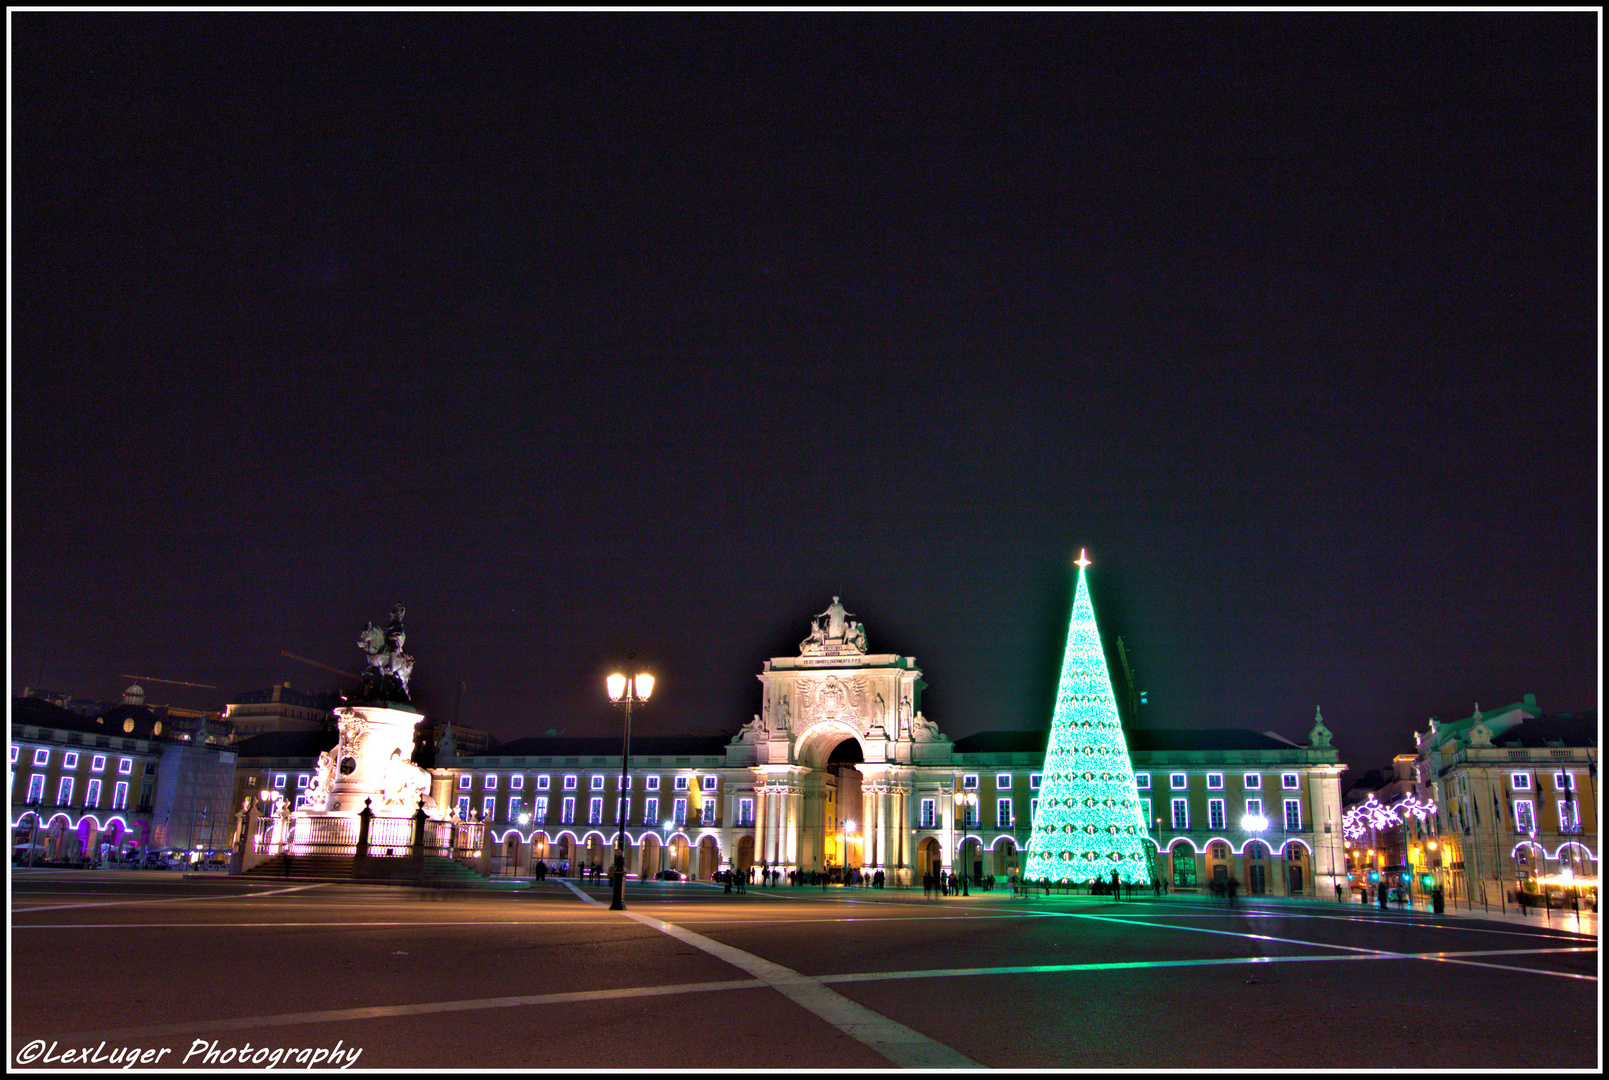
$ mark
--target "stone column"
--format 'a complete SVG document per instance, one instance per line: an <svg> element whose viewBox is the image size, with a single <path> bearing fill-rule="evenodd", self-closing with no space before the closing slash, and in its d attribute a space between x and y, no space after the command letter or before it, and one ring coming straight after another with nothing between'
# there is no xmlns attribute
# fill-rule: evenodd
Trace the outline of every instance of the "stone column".
<svg viewBox="0 0 1609 1080"><path fill-rule="evenodd" d="M783 850L786 863L796 869L799 864L799 827L802 820L802 807L803 795L797 783L790 777L787 784L786 815Z"/></svg>

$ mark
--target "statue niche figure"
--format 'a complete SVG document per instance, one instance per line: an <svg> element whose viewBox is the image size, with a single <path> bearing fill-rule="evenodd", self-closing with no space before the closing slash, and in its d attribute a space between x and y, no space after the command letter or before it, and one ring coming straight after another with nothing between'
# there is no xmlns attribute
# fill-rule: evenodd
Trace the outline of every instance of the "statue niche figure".
<svg viewBox="0 0 1609 1080"><path fill-rule="evenodd" d="M368 666L363 674L363 700L374 702L395 701L408 702L413 658L401 649L407 636L403 624L404 606L399 603L393 607L388 625L383 630L371 621L359 635L357 646L365 651Z"/></svg>

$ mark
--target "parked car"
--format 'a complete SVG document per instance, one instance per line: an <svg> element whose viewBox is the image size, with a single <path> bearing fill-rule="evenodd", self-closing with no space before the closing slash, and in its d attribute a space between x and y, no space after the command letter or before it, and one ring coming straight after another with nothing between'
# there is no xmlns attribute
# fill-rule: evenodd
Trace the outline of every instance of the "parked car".
<svg viewBox="0 0 1609 1080"><path fill-rule="evenodd" d="M673 870L663 870L655 875L656 880L673 881L681 881L684 877L679 871Z"/></svg>

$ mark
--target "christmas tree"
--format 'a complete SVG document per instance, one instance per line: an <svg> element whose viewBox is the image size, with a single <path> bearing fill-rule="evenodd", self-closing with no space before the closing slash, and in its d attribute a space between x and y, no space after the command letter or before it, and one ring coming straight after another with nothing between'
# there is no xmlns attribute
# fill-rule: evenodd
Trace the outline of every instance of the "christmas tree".
<svg viewBox="0 0 1609 1080"><path fill-rule="evenodd" d="M1116 707L1113 688L1083 573L1090 563L1081 550L1077 585L1059 686L1028 849L1026 880L1085 881L1099 877L1109 880L1114 869L1125 882L1150 885L1151 865L1144 840L1147 834L1129 754Z"/></svg>

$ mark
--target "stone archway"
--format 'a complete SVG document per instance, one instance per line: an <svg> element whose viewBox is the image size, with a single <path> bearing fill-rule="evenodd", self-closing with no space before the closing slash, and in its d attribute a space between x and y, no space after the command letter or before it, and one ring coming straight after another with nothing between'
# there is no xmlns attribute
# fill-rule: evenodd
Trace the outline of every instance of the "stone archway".
<svg viewBox="0 0 1609 1080"><path fill-rule="evenodd" d="M918 858L915 870L918 875L925 875L931 873L936 875L941 872L944 862L942 846L936 837L927 837L922 840L918 847Z"/></svg>
<svg viewBox="0 0 1609 1080"><path fill-rule="evenodd" d="M720 850L718 842L714 836L704 836L700 841L698 847L698 864L695 878L700 881L710 881L720 866Z"/></svg>
<svg viewBox="0 0 1609 1080"><path fill-rule="evenodd" d="M746 835L738 838L735 849L734 858L734 867L738 872L746 874L750 867L754 866L754 839L752 835Z"/></svg>

